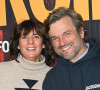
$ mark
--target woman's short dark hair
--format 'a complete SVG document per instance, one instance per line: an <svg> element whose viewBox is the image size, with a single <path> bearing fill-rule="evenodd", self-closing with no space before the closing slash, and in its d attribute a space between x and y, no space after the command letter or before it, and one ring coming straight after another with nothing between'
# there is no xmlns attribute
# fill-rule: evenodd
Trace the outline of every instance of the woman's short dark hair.
<svg viewBox="0 0 100 90"><path fill-rule="evenodd" d="M29 19L31 20L25 20L22 22L16 25L14 29L13 36L11 37L10 46L10 54L11 60L16 59L14 60L18 61L17 58L20 52L19 48L18 50L19 41L19 37L20 39L22 32L25 36L26 35L32 30L34 31L35 30L38 34L38 35L42 37L43 43L45 46L46 47L42 50L41 54L46 58L45 63L46 61L46 64L50 66L51 65L53 65L54 61L53 57L52 59L47 49L46 40L46 38L45 37L41 35L41 32L44 28L44 24L40 22L39 21L34 19Z"/></svg>

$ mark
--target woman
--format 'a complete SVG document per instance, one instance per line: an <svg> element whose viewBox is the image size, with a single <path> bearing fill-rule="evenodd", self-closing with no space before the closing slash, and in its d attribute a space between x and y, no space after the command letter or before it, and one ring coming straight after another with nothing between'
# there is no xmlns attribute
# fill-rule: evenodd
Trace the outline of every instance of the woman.
<svg viewBox="0 0 100 90"><path fill-rule="evenodd" d="M17 26L14 30L13 36L12 36L11 40L10 49L11 61L0 63L0 90L34 90L42 90L42 83L44 79L46 74L50 69L49 65L53 65L54 60L49 54L51 53L46 50L47 48L46 42L45 41L45 37L41 36L41 32L44 28L43 24L40 22L36 20L26 20L17 25Z"/></svg>

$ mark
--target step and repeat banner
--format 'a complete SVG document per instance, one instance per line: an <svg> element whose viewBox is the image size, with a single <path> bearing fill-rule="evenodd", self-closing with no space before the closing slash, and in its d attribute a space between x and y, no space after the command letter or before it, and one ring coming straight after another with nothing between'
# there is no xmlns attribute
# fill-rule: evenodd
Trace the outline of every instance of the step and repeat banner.
<svg viewBox="0 0 100 90"><path fill-rule="evenodd" d="M76 11L82 15L82 17L83 17L87 32L89 38L94 38L99 41L100 41L100 0L0 0L0 62L9 61L9 44L10 38L12 34L14 26L18 23L26 19L33 18L35 18L40 21L43 22L44 20L47 16L52 10L62 6L67 7L73 7Z"/></svg>

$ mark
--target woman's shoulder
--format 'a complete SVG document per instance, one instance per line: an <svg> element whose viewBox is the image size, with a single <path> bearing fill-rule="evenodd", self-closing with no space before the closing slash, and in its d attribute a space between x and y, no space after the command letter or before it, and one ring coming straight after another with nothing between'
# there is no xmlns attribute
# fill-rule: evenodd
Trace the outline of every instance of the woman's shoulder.
<svg viewBox="0 0 100 90"><path fill-rule="evenodd" d="M12 67L12 66L15 61L16 60L14 60L10 61L0 62L0 69L5 69L6 68L7 69L11 67Z"/></svg>

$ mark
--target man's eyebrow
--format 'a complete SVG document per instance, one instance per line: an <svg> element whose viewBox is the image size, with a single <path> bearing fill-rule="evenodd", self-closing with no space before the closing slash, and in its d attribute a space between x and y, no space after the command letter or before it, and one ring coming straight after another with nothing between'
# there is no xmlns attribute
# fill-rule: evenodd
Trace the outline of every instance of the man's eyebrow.
<svg viewBox="0 0 100 90"><path fill-rule="evenodd" d="M63 32L62 36L63 35L67 33L72 31L70 30L68 30L64 32ZM55 38L57 38L57 36L51 36L50 39Z"/></svg>
<svg viewBox="0 0 100 90"><path fill-rule="evenodd" d="M63 34L69 32L71 32L71 30L66 30L68 31L63 32Z"/></svg>
<svg viewBox="0 0 100 90"><path fill-rule="evenodd" d="M52 36L49 38L53 39L51 38L56 38L56 36Z"/></svg>
<svg viewBox="0 0 100 90"><path fill-rule="evenodd" d="M68 30L64 32L63 32L62 36L63 35L67 33L72 31L70 30ZM52 36L49 38L53 39L51 38L56 38L58 36Z"/></svg>
<svg viewBox="0 0 100 90"><path fill-rule="evenodd" d="M71 32L71 30L68 30L64 32L63 31L63 35L69 32Z"/></svg>

